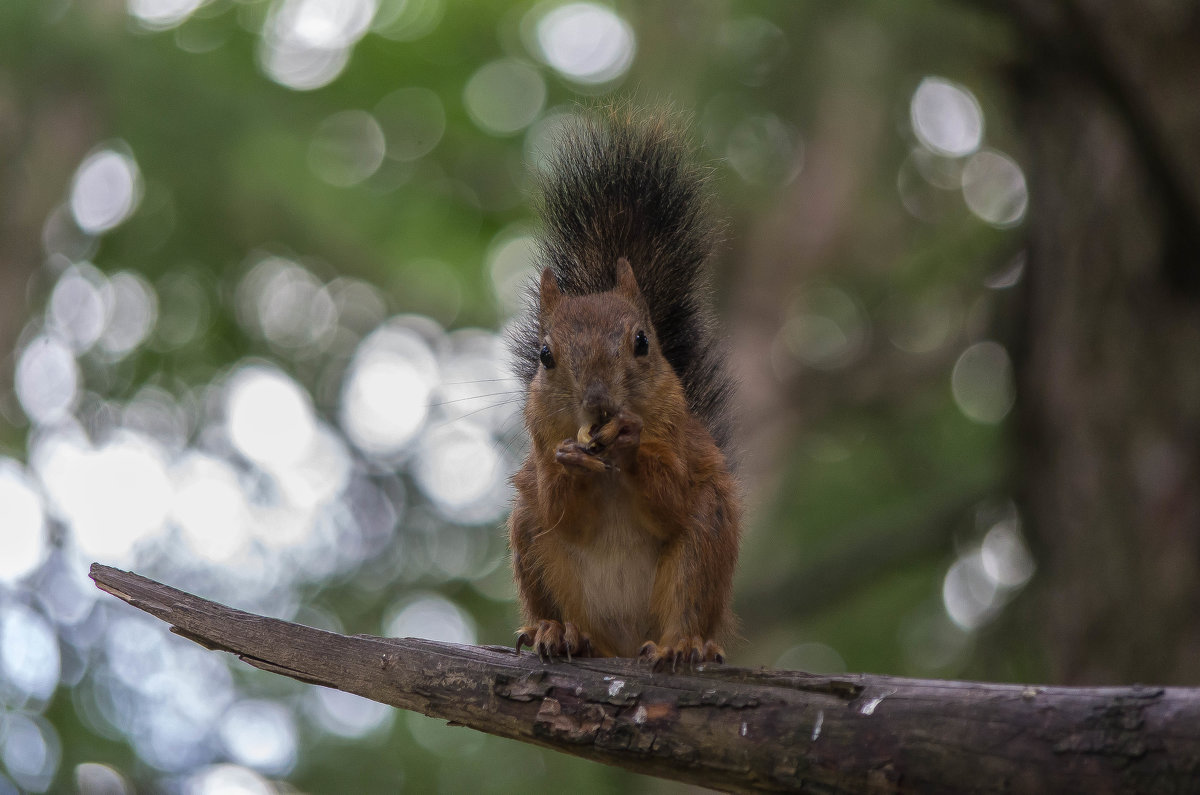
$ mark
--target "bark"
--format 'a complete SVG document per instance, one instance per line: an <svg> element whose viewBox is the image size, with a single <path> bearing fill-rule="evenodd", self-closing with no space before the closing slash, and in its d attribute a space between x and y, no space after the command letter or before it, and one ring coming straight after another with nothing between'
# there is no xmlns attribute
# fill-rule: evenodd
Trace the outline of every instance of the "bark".
<svg viewBox="0 0 1200 795"><path fill-rule="evenodd" d="M1065 688L908 679L867 675L819 676L796 672L703 665L687 671L654 673L634 660L613 659L548 662L501 647L474 647L420 640L341 635L231 609L130 573L93 563L91 575L100 588L171 624L171 630L211 649L230 651L255 667L440 718L472 728L643 773L732 791L789 790L824 793L963 792L1200 792L1200 690L1161 687Z"/></svg>
<svg viewBox="0 0 1200 795"><path fill-rule="evenodd" d="M1008 640L1032 639L1046 651L1053 681L1079 684L1144 680L1183 684L1200 680L1200 418L1200 146L1200 12L1194 3L1000 0L993 3L1016 21L1025 55L1012 80L1024 130L1031 200L1028 227L1030 250L1022 318L1022 342L1017 351L1021 504L1038 565L1038 577L1014 607Z"/></svg>

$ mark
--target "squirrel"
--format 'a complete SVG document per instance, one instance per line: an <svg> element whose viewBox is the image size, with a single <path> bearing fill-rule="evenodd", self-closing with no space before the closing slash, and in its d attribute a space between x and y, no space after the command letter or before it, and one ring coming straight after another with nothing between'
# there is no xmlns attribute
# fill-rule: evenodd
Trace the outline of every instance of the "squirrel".
<svg viewBox="0 0 1200 795"><path fill-rule="evenodd" d="M525 624L517 632L516 650L527 644L543 657L602 656L641 657L657 668L723 660L734 617L729 606L740 537L740 486L729 464L731 379L714 328L704 267L720 234L711 216L706 174L691 162L691 153L666 115L648 117L620 108L583 114L565 123L540 179L540 280L531 280L527 313L509 337L518 375L526 386L524 417L531 441L527 458L513 478L516 500L508 523L512 563Z"/></svg>

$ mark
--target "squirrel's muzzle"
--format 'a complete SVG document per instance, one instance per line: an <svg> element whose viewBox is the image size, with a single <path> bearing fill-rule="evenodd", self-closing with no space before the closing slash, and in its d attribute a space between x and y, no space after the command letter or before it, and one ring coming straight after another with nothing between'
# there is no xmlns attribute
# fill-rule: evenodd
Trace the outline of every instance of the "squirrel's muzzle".
<svg viewBox="0 0 1200 795"><path fill-rule="evenodd" d="M586 416L598 425L604 425L616 413L616 409L611 400L607 386L599 382L592 382L585 390L582 397L582 407Z"/></svg>

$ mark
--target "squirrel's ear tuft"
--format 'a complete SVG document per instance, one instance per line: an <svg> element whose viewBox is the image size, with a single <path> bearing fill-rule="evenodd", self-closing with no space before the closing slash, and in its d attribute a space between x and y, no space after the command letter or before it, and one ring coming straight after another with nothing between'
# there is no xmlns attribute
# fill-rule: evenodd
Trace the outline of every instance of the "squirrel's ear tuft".
<svg viewBox="0 0 1200 795"><path fill-rule="evenodd" d="M640 291L631 265L629 261L626 257L620 257L617 262L616 269L617 281L616 286L617 292L624 296L632 301L636 301L640 295Z"/></svg>
<svg viewBox="0 0 1200 795"><path fill-rule="evenodd" d="M561 293L555 276L551 268L547 267L542 272L540 282L540 314L544 318L554 311L561 298Z"/></svg>

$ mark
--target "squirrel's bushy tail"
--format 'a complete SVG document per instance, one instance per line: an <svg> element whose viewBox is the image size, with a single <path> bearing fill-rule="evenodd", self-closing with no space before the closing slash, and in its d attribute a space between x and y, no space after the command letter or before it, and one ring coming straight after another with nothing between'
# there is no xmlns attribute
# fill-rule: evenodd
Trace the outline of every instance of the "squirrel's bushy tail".
<svg viewBox="0 0 1200 795"><path fill-rule="evenodd" d="M720 225L713 219L705 174L691 159L691 152L668 115L641 116L625 107L581 114L563 125L540 179L541 267L552 267L561 289L569 296L600 292L614 288L616 260L627 256L646 301L663 352L682 382L691 411L702 420L719 446L728 453L730 430L728 403L731 386L714 330L706 263L720 235ZM519 373L527 383L537 370L540 346L534 286L529 316L512 338Z"/></svg>

